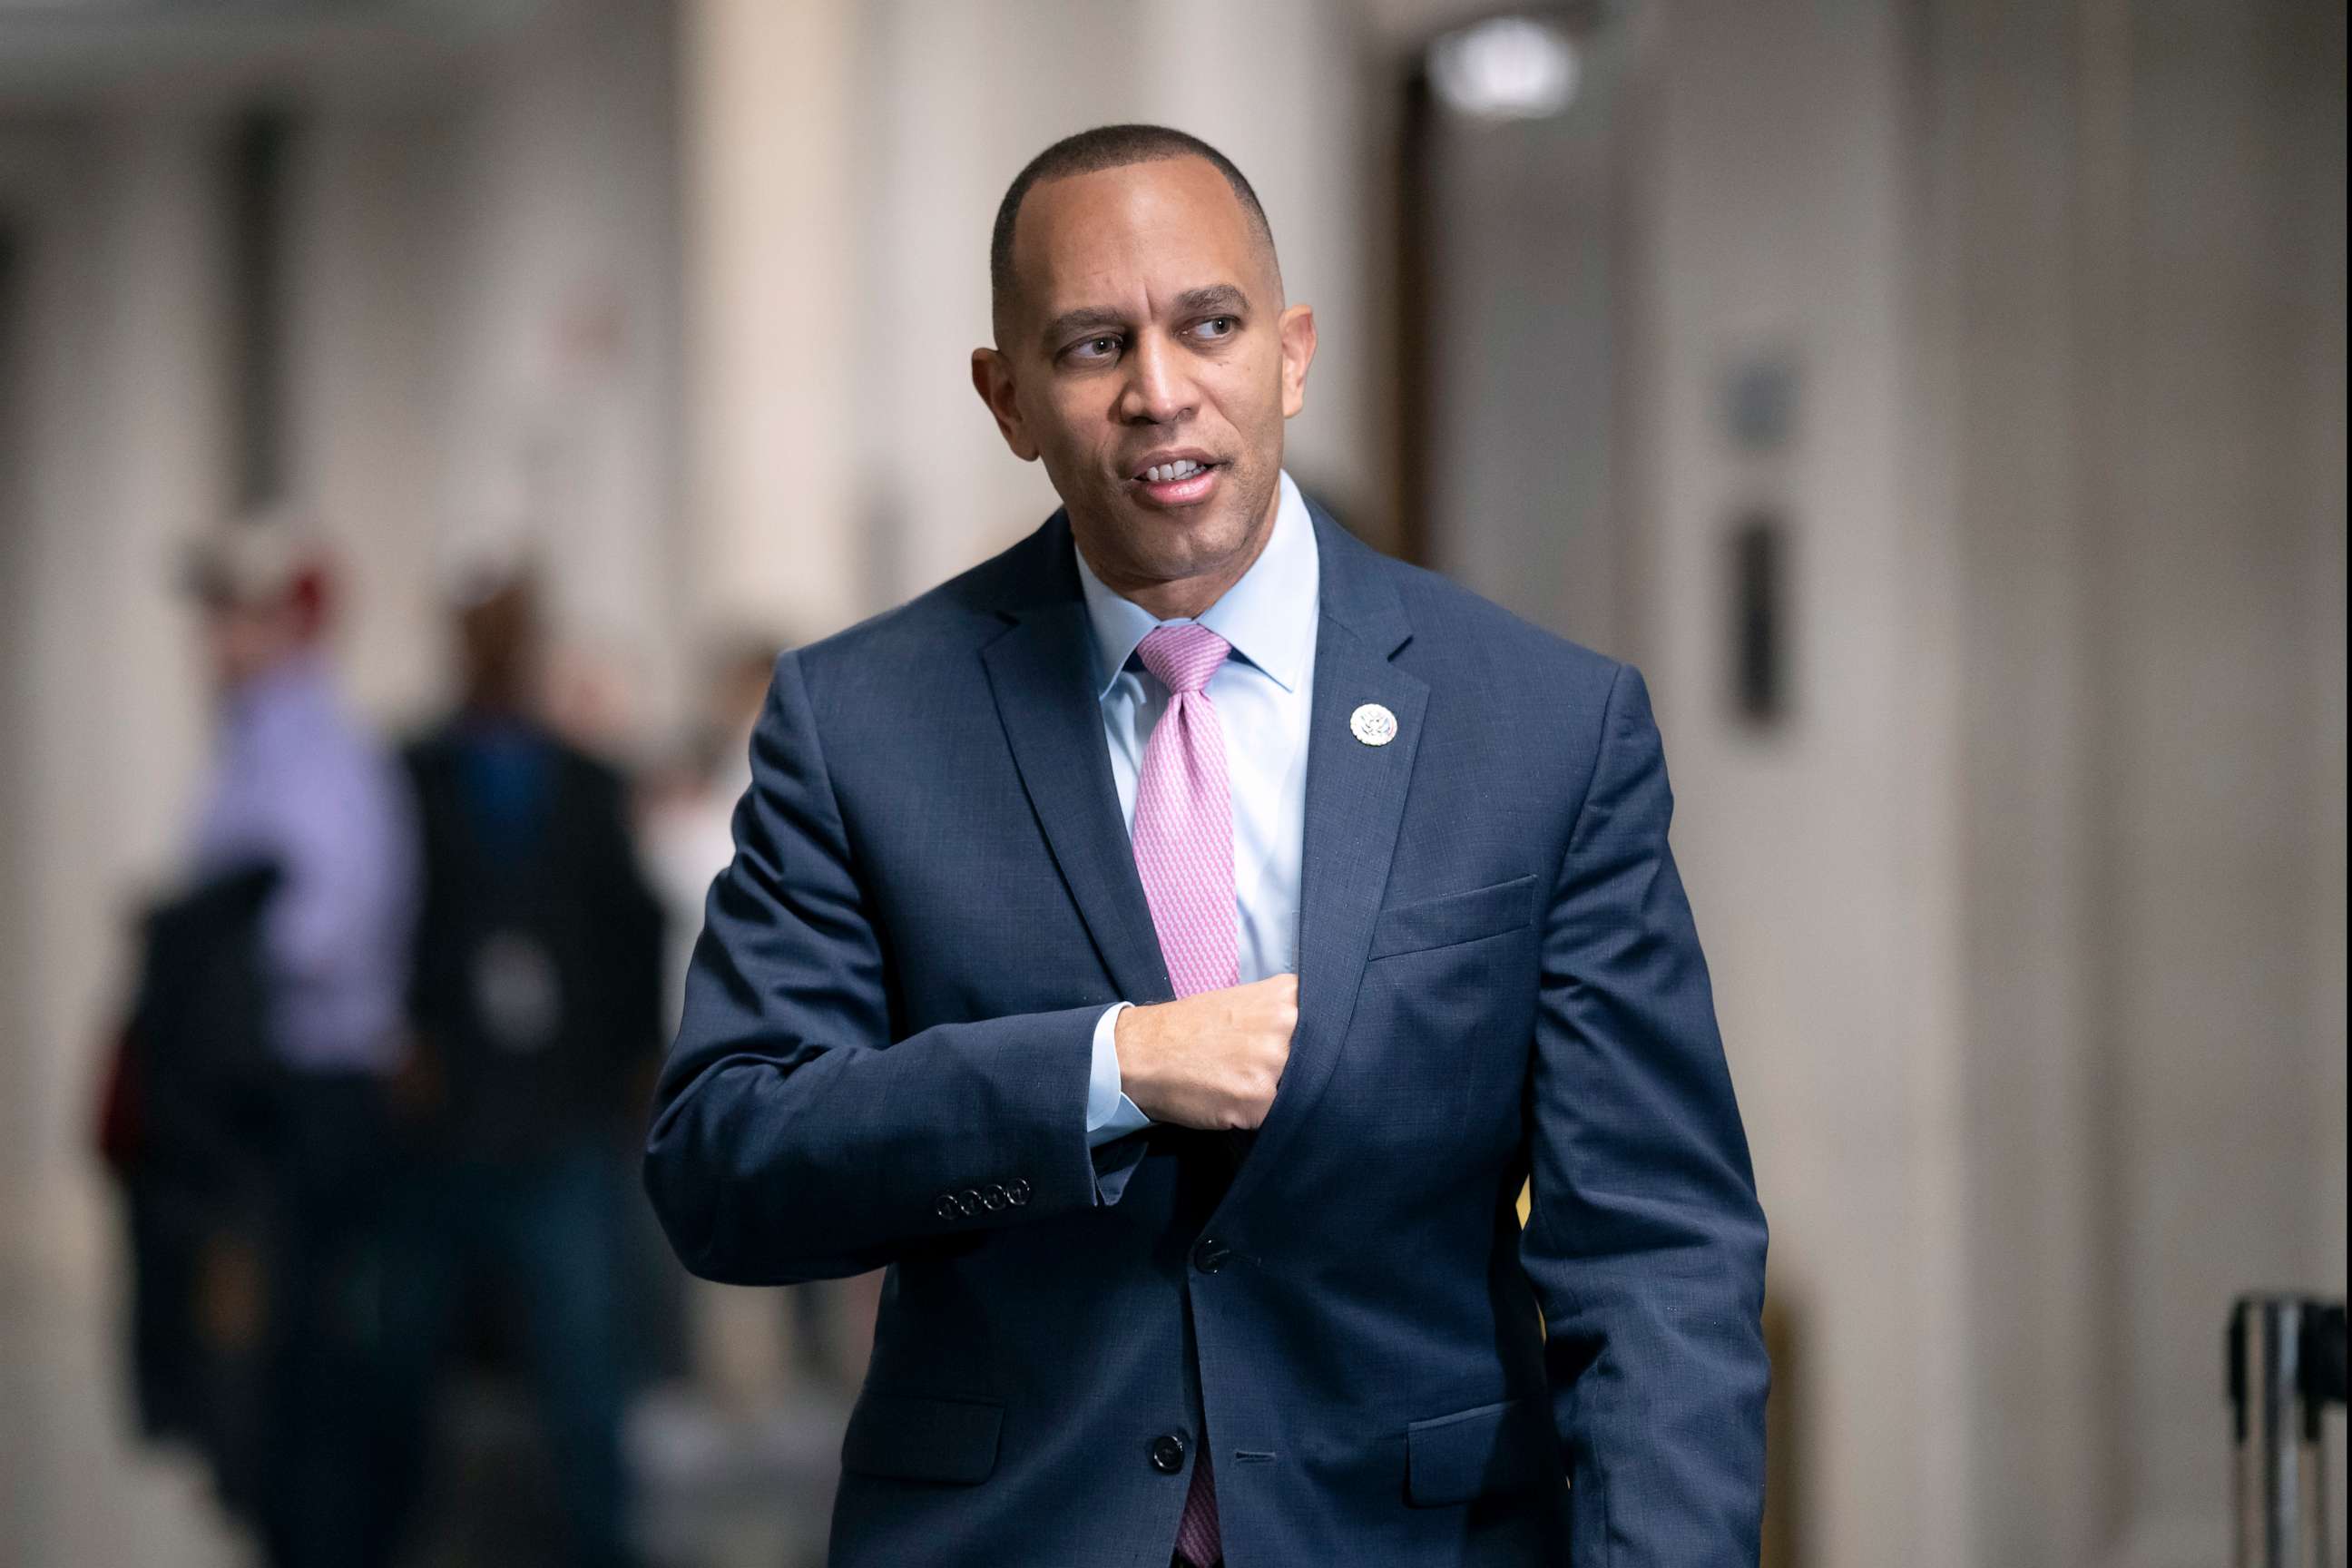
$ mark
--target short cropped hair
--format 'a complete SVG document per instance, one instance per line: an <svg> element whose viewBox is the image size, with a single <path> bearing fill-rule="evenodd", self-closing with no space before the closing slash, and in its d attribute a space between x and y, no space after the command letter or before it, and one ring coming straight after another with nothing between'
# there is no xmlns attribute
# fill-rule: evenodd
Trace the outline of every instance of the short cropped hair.
<svg viewBox="0 0 2352 1568"><path fill-rule="evenodd" d="M1026 195L1035 185L1056 179L1135 164L1190 156L1206 160L1223 175L1236 196L1262 244L1279 287L1279 268L1269 222L1251 184L1234 163L1211 144L1184 132L1156 124L1130 123L1097 127L1061 139L1031 160L1014 178L999 205L992 233L990 262L992 325L1002 347L1008 308L1014 292L1012 254L1016 220Z"/></svg>

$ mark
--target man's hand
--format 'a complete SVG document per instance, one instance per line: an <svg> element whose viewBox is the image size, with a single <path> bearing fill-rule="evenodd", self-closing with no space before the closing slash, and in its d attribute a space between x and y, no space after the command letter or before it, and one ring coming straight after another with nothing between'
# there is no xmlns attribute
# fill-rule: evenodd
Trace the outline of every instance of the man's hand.
<svg viewBox="0 0 2352 1568"><path fill-rule="evenodd" d="M1266 1115L1286 1063L1298 1015L1297 975L1286 973L1244 985L1199 994L1168 1003L1127 1008L1116 1019L1114 1038L1124 1094L1154 1121L1205 1130L1256 1129Z"/></svg>

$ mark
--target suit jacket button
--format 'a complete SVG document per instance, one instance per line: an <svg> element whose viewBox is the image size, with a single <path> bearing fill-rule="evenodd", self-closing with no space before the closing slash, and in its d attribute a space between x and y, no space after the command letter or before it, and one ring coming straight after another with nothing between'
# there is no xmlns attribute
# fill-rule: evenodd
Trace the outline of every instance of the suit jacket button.
<svg viewBox="0 0 2352 1568"><path fill-rule="evenodd" d="M1230 1248L1221 1242L1212 1237L1202 1237L1193 1249L1193 1261L1196 1268L1203 1273L1214 1273L1222 1268L1230 1256Z"/></svg>
<svg viewBox="0 0 2352 1568"><path fill-rule="evenodd" d="M1015 1206L1025 1205L1031 1194L1030 1184L1024 1179L1017 1179L1007 1188L1007 1195L1010 1202Z"/></svg>
<svg viewBox="0 0 2352 1568"><path fill-rule="evenodd" d="M1155 1437L1150 1447L1150 1460L1154 1468L1163 1474L1176 1474L1184 1467L1185 1441L1180 1434L1171 1433Z"/></svg>
<svg viewBox="0 0 2352 1568"><path fill-rule="evenodd" d="M954 1194L950 1193L940 1194L935 1203L935 1214L943 1218L951 1218L956 1216L959 1212Z"/></svg>
<svg viewBox="0 0 2352 1568"><path fill-rule="evenodd" d="M1006 1190L1002 1184L993 1184L982 1194L982 1201L985 1208L992 1213L999 1212L1008 1206L1009 1199Z"/></svg>
<svg viewBox="0 0 2352 1568"><path fill-rule="evenodd" d="M973 1189L966 1189L956 1195L956 1202L960 1214L968 1216L973 1214L978 1205L980 1194Z"/></svg>

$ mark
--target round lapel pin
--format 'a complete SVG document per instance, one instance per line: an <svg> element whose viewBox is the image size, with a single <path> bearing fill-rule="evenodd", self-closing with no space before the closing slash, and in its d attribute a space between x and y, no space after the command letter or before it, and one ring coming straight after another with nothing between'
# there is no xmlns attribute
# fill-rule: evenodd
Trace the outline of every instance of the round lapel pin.
<svg viewBox="0 0 2352 1568"><path fill-rule="evenodd" d="M1390 710L1379 703L1366 703L1356 708L1349 718L1351 732L1360 742L1371 746L1384 746L1395 738L1398 731L1397 720Z"/></svg>

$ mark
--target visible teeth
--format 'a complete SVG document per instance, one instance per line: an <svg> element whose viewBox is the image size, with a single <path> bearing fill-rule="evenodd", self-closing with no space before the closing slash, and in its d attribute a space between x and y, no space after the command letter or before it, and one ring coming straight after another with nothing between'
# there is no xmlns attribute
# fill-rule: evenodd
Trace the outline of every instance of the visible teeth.
<svg viewBox="0 0 2352 1568"><path fill-rule="evenodd" d="M1144 476L1148 481L1155 483L1168 482L1188 477L1202 468L1204 465L1191 459L1181 459L1169 464L1153 466L1146 469Z"/></svg>

